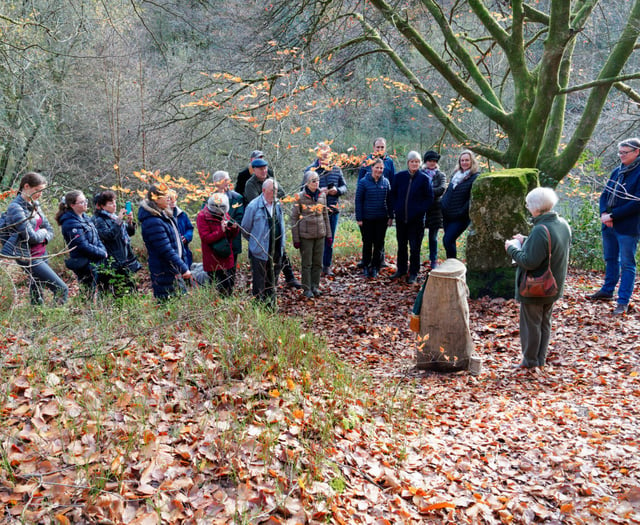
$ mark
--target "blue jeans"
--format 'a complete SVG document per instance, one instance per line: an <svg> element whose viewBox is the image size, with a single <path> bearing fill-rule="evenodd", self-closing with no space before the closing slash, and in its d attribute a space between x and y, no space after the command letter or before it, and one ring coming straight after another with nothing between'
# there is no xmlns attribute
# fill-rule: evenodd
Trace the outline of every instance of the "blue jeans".
<svg viewBox="0 0 640 525"><path fill-rule="evenodd" d="M57 274L53 271L45 260L34 259L28 264L19 263L23 268L29 277L29 287L31 304L43 304L44 300L42 294L43 290L43 286L48 288L53 292L58 304L62 304L66 302L68 297L68 287Z"/></svg>
<svg viewBox="0 0 640 525"><path fill-rule="evenodd" d="M339 215L339 211L335 213L330 213L329 218L331 230L331 242L325 241L324 246L323 258L322 265L324 267L331 267L332 263L333 247L333 243L335 239Z"/></svg>
<svg viewBox="0 0 640 525"><path fill-rule="evenodd" d="M429 258L433 268L434 263L436 263L438 258L437 241L438 232L439 228L434 227L428 229L428 236Z"/></svg>
<svg viewBox="0 0 640 525"><path fill-rule="evenodd" d="M606 266L604 283L602 287L603 292L612 295L619 280L618 297L617 302L620 304L628 304L634 289L636 270L636 265L635 254L637 249L639 238L638 236L623 235L615 232L614 228L604 227L602 231L603 249Z"/></svg>
<svg viewBox="0 0 640 525"><path fill-rule="evenodd" d="M464 219L450 220L444 219L444 229L443 244L445 248L447 258L456 258L457 256L456 241L464 232L470 224L470 219Z"/></svg>

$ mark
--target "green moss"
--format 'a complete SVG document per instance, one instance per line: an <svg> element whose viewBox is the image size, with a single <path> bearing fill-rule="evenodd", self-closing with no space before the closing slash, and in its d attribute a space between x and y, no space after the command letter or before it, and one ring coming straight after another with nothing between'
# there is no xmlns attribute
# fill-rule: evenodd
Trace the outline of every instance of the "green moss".
<svg viewBox="0 0 640 525"><path fill-rule="evenodd" d="M486 197L486 192L491 190L491 195L498 195L498 197L504 194L526 194L539 185L539 170L532 168L513 168L495 172L482 173L475 182L472 188L472 199L484 200Z"/></svg>
<svg viewBox="0 0 640 525"><path fill-rule="evenodd" d="M507 268L498 268L493 270L485 271L467 270L466 279L471 298L476 299L483 296L496 297L502 297L506 299L514 298L515 290L515 277L516 269L512 267Z"/></svg>

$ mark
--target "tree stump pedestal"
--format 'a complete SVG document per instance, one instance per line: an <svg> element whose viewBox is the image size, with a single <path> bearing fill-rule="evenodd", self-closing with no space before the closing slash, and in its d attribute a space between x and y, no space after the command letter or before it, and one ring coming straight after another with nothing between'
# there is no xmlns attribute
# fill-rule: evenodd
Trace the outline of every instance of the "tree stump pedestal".
<svg viewBox="0 0 640 525"><path fill-rule="evenodd" d="M469 325L468 290L465 279L466 269L465 265L457 259L448 259L430 273L424 292L420 315L420 334L422 342L417 352L417 369L451 372L468 369L473 348Z"/></svg>

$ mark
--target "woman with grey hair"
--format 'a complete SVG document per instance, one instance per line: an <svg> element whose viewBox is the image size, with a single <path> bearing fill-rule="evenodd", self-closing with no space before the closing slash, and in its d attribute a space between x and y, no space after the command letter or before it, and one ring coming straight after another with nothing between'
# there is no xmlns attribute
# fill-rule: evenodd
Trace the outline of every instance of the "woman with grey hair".
<svg viewBox="0 0 640 525"><path fill-rule="evenodd" d="M303 190L297 195L292 214L292 239L295 248L300 250L301 258L301 277L305 298L317 297L321 295L319 287L322 267L325 242L331 242L331 227L328 213L326 192L319 191L319 174L315 171L310 170L305 173Z"/></svg>
<svg viewBox="0 0 640 525"><path fill-rule="evenodd" d="M515 297L520 303L520 338L522 350L522 361L516 368L531 368L545 365L551 331L551 317L554 303L562 296L567 270L571 239L570 225L553 210L558 198L553 189L539 187L531 191L526 197L526 206L533 217L533 227L528 237L518 234L505 242L505 250L517 265L515 289ZM519 286L525 275L525 271L536 277L541 276L549 267L558 285L558 293L549 297L522 297Z"/></svg>
<svg viewBox="0 0 640 525"><path fill-rule="evenodd" d="M232 189L231 179L227 171L219 170L213 173L212 178L213 184L216 192L223 193L227 196L229 203L229 208L228 213L232 221L240 225L244 215L245 208L243 196ZM238 235L233 238L232 242L234 262L233 267L229 272L234 283L238 264L238 258L242 250L242 236Z"/></svg>
<svg viewBox="0 0 640 525"><path fill-rule="evenodd" d="M234 267L233 239L239 235L239 224L232 220L228 212L230 208L229 201L226 193L216 192L208 200L207 205L197 214L196 223L201 240L201 247L203 259L203 268L209 276L211 282L215 282L218 292L223 296L231 295L235 284L234 275L231 271Z"/></svg>
<svg viewBox="0 0 640 525"><path fill-rule="evenodd" d="M421 259L420 255L425 226L425 216L433 201L433 192L431 182L426 173L421 170L422 156L416 151L410 151L407 156L407 169L396 174L391 189L391 201L396 223L397 251L397 270L390 278L395 279L403 277L409 272L407 282L412 285L416 282L420 268Z"/></svg>

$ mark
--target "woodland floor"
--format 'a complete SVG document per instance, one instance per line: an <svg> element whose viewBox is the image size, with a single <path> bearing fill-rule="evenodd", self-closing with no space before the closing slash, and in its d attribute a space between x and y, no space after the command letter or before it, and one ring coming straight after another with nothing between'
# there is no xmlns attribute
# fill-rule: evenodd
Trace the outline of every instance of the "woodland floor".
<svg viewBox="0 0 640 525"><path fill-rule="evenodd" d="M207 387L206 375L215 370L215 354L205 334L176 333L172 340L155 341L152 336L112 358L81 363L69 357L51 363L45 384L21 365L20 349L28 344L28 335L3 339L9 395L2 409L2 462L0 466L0 520L4 523L216 523L316 524L527 523L640 523L640 373L639 354L640 307L619 318L611 315L612 305L585 301L585 294L595 289L602 276L594 272L570 272L564 298L556 303L548 366L531 371L513 371L520 358L517 302L484 298L469 301L471 330L476 352L484 361L480 375L427 373L415 369L416 336L408 329L408 315L419 287L388 280L389 271L372 280L363 279L352 260L336 266L336 277L322 280L323 297L307 301L298 290L282 289L279 305L281 313L303 318L340 358L368 376L373 399L379 391L399 401L342 408L341 423L332 427L328 446L316 449L301 439L314 414L338 410L330 393L314 385L291 403L272 389L299 391L298 378L281 386L239 382L232 389ZM197 345L203 375L191 377L188 385L175 381L190 346ZM256 456L256 443L280 424L269 463ZM243 414L255 422L228 436L224 431ZM88 479L99 474L106 479L100 490L89 489ZM145 415L140 414L141 399L147 399ZM57 341L60 354L68 343Z"/></svg>
<svg viewBox="0 0 640 525"><path fill-rule="evenodd" d="M395 479L412 481L424 490L412 498L411 513L418 512L424 521L459 523L463 515L472 522L534 523L640 523L640 362L640 307L621 317L612 316L613 303L586 302L585 295L596 289L603 275L596 272L570 271L563 300L557 301L547 366L529 371L511 369L520 362L517 302L485 298L469 301L471 330L476 352L483 360L481 375L472 376L467 373L441 374L416 370L416 335L408 329L408 315L420 286L390 281L384 274L376 279L364 279L353 263L336 269L336 277L326 281L322 298L302 303L290 292L282 295L281 311L314 316L314 328L345 361L372 374L374 383L398 382L415 390L414 406L421 409L422 419L403 418L401 424L407 424L406 458L393 473ZM368 484L353 486L354 493L375 492L369 499L379 504L381 495L390 509L399 503L393 482L385 482L383 466L372 467L371 478L384 481L380 486ZM342 461L360 470L375 453L376 444L354 440L343 452ZM465 512L446 515L447 503ZM439 519L431 513L441 505Z"/></svg>

